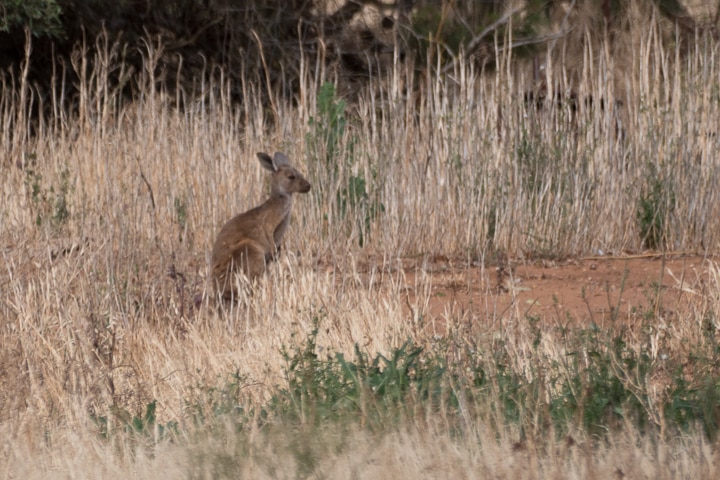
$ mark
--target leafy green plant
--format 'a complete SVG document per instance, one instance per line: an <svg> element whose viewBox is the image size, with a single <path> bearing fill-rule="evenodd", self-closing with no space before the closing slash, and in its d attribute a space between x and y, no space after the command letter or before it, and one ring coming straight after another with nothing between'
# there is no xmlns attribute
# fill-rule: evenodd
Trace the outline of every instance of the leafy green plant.
<svg viewBox="0 0 720 480"><path fill-rule="evenodd" d="M60 173L58 185L45 186L42 174L38 172L33 168L27 166L26 171L25 182L29 198L35 212L35 222L37 226L41 226L45 220L49 221L53 227L59 227L65 224L70 218L70 207L68 198L72 190L72 186L70 182L70 171L65 167Z"/></svg>
<svg viewBox="0 0 720 480"><path fill-rule="evenodd" d="M426 402L423 408L430 408L438 402L448 398L442 381L447 369L438 358L424 356L422 348L407 342L387 357L379 354L372 358L355 346L355 361L348 361L341 352L322 360L318 355L316 341L318 331L316 327L309 335L304 346L283 353L286 363L286 374L287 386L281 389L273 396L271 410L287 419L313 424L318 424L327 420L344 421L360 420L362 424L377 428L397 422L411 405Z"/></svg>
<svg viewBox="0 0 720 480"><path fill-rule="evenodd" d="M650 249L659 249L664 247L666 231L669 217L672 212L675 199L673 190L670 182L662 177L654 164L649 164L647 184L642 190L637 203L636 221L639 228L643 246Z"/></svg>
<svg viewBox="0 0 720 480"><path fill-rule="evenodd" d="M55 0L5 0L0 8L0 32L8 32L14 28L27 28L35 36L41 36L46 35L54 37L59 37L62 33L62 27L60 19L62 10Z"/></svg>
<svg viewBox="0 0 720 480"><path fill-rule="evenodd" d="M319 90L317 100L317 116L309 119L310 132L307 136L307 142L317 162L310 165L310 173L318 187L315 191L318 198L328 198L328 187L337 185L334 209L340 219L354 218L359 231L358 242L361 246L365 244L374 218L384 211L384 206L380 201L377 194L371 191L371 186L363 174L348 174L353 168L353 138L346 139L346 132L347 123L345 110L346 102L342 99L337 98L335 87L332 83L325 83ZM373 170L372 183L376 183L377 175Z"/></svg>
<svg viewBox="0 0 720 480"><path fill-rule="evenodd" d="M342 99L337 98L334 84L326 82L321 87L317 95L317 117L309 118L309 126L311 130L309 140L317 159L322 161L328 172L331 172L331 178L335 179L338 174L338 162L341 152L341 143L343 139L347 122L345 116L346 102Z"/></svg>
<svg viewBox="0 0 720 480"><path fill-rule="evenodd" d="M664 415L668 425L685 430L699 424L709 439L716 438L720 423L720 410L716 407L720 394L720 379L712 376L690 384L683 379L681 368L671 379L672 386L663 404L654 404L650 399L648 387L653 377L671 365L659 365L643 350L638 351L627 345L624 328L615 333L595 328L564 332L563 337L568 353L564 362L530 368L528 374L516 371L504 343L499 342L479 357L477 351L467 353L463 361L451 366L445 361L448 345L439 345L431 352L407 342L387 356L378 354L372 357L356 348L353 362L339 352L322 359L317 353L316 339L318 331L316 326L303 345L285 352L287 385L273 395L268 411L292 423L319 425L328 422L359 422L363 426L380 429L395 424L412 411L443 411L447 422L460 424L461 416L482 415L483 411L493 411L506 422L545 430L550 427L558 433L567 432L570 427L582 429L594 435L603 435L630 422L641 431L659 427L659 415ZM456 396L459 392L467 401L462 412ZM694 361L708 366L714 360L703 357Z"/></svg>
<svg viewBox="0 0 720 480"><path fill-rule="evenodd" d="M647 354L638 354L630 350L620 334L611 339L605 339L601 332L595 329L579 332L579 336L573 340L574 347L568 354L568 363L558 367L559 376L555 380L558 394L550 402L551 417L557 422L556 427L562 431L569 424L577 424L593 434L601 434L626 417L641 428L647 423L647 401L644 395L638 396L631 386L645 384L650 371L651 361Z"/></svg>
<svg viewBox="0 0 720 480"><path fill-rule="evenodd" d="M704 378L695 378L687 379L684 370L688 366L687 365L678 365L674 373L674 382L669 392L667 400L664 405L663 412L666 419L679 430L688 431L695 427L700 427L711 442L716 441L720 432L720 379L715 376L701 376ZM707 359L693 358L686 363L694 365L696 372L707 366Z"/></svg>
<svg viewBox="0 0 720 480"><path fill-rule="evenodd" d="M385 211L384 205L378 200L376 196L372 196L368 193L367 182L363 176L351 175L348 180L347 186L340 191L337 198L337 202L341 217L345 217L349 210L356 212L356 217L359 229L358 243L361 247L365 244L367 234L370 230L372 221L376 216Z"/></svg>
<svg viewBox="0 0 720 480"><path fill-rule="evenodd" d="M493 428L515 425L541 435L553 432L562 435L575 428L600 438L631 423L641 432L658 432L664 426L668 433L701 429L709 439L717 439L720 426L720 379L715 372L717 352L695 353L690 358L659 364L644 351L631 348L626 341L626 329L615 332L594 328L564 332L562 338L567 355L559 361L531 364L519 372L507 345L500 340L480 349L475 346L460 354L450 341L441 341L429 349L407 342L387 354L368 355L356 345L352 361L339 351L320 356L317 341L320 323L316 318L314 327L299 344L283 348L285 384L271 388L270 400L258 405L242 395L248 379L236 372L218 386L197 385L193 400L186 403L186 409L199 431L214 430L219 424L227 434L238 435L241 442L250 423L269 436L279 424L283 432L296 432L288 441L297 459L310 472L321 454L322 444L312 443L313 431L346 431L349 426L380 432L439 413L454 435L462 435L469 420L493 418L499 421ZM112 416L92 416L101 436L106 439L117 434L129 435L134 440L154 441L177 434L178 422L157 423L154 402L150 402L141 416L114 406ZM665 394L660 401L649 399L652 379L671 370ZM684 370L689 362L708 374L687 380Z"/></svg>

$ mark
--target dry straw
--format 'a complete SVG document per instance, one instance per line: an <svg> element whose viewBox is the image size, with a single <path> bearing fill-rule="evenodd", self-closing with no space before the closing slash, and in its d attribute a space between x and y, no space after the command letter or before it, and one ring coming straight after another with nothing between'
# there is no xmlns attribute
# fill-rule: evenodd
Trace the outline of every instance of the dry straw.
<svg viewBox="0 0 720 480"><path fill-rule="evenodd" d="M445 75L432 66L398 65L345 106L332 157L311 123L328 115L317 107L322 84L334 80L329 73L308 74L300 86L299 106L274 97L274 112L255 102L257 85L243 84L245 102L238 108L229 100L232 86L216 74L192 93L156 87L158 47L149 42L140 95L128 102L110 88L107 69L80 76L80 94L71 100L60 93L42 100L24 78L3 78L0 119L4 164L0 184L0 474L4 478L46 477L60 471L71 477L173 476L191 468L193 455L177 445L161 444L152 450L99 440L91 416L111 418L118 411L140 412L155 399L159 422L178 420L182 428L191 428L185 407L198 386L222 385L230 372L243 371L245 400L260 405L283 380L281 347L298 341L319 321L318 345L322 352L389 352L411 337L421 345L454 331L458 342L479 343L503 337L518 372L530 362L562 360L563 352L551 334L544 336L539 360L528 332L521 329L487 330L488 319L450 312L436 331L426 316L433 272L406 270L403 258L442 255L469 262L524 255L551 257L642 249L652 241L657 249L715 250L720 236L720 135L718 43L701 35L693 48L682 52L654 21L631 31L621 60L605 42L589 42L572 58L559 47L539 59L542 74L534 74L503 49L496 69L484 71L465 58L455 59ZM461 476L468 471L518 477L586 478L591 475L670 478L680 470L695 478L717 478L718 455L694 436L661 446L633 436L614 438L591 457L579 446L552 445L550 454L531 445L513 446L514 436L487 437L481 424L468 430L480 440L456 443L439 425L416 429L412 426L379 440L359 431L350 441L358 444L351 455L335 458L329 447L323 472L334 477ZM265 197L265 178L253 152L283 150L317 188L295 209L283 254L257 291L235 304L214 309L201 301L210 247L222 223ZM277 458L277 476L299 471L283 438L249 447L248 477L267 473L267 458ZM701 314L720 307L714 292L703 310L672 327L670 347L677 349L697 332ZM84 53L107 59L94 65L117 65L118 52L109 47ZM195 447L236 452L230 438L220 446L211 438ZM519 325L511 310L492 325ZM29 118L40 119L32 130Z"/></svg>

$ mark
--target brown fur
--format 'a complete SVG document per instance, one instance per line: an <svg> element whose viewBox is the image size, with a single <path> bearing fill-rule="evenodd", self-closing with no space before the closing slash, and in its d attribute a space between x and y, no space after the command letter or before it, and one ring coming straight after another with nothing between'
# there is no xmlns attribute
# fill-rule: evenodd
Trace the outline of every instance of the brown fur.
<svg viewBox="0 0 720 480"><path fill-rule="evenodd" d="M264 272L267 264L276 258L289 222L294 193L307 193L312 186L297 169L291 166L286 156L277 151L272 159L267 153L257 153L261 166L272 172L270 197L262 204L229 220L221 229L214 244L211 259L212 275L218 289L224 298L231 298L235 293L234 274L242 272L251 282Z"/></svg>

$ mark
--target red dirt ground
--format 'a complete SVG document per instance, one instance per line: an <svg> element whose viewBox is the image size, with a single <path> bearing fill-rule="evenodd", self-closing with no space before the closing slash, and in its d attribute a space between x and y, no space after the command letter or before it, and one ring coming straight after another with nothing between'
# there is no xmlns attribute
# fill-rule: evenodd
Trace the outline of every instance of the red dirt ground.
<svg viewBox="0 0 720 480"><path fill-rule="evenodd" d="M463 266L459 263L442 258L424 266L424 271L433 276L431 299L423 314L439 323L450 314L471 313L477 318L486 318L489 324L512 313L514 318L534 318L543 322L566 324L606 324L612 321L622 321L650 313L668 320L700 306L707 298L708 269L715 263L708 257L682 254L664 255L647 254L634 256L581 258L563 261L508 262L502 267ZM409 299L416 299L417 292L408 286ZM418 264L414 275L421 272Z"/></svg>

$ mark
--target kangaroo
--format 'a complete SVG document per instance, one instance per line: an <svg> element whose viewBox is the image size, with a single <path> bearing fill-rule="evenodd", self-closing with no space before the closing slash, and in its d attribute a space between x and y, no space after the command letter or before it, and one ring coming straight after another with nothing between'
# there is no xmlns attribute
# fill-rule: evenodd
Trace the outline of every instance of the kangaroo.
<svg viewBox="0 0 720 480"><path fill-rule="evenodd" d="M294 193L306 193L311 189L311 185L298 170L291 166L287 156L277 151L272 158L266 153L256 153L263 168L272 172L270 197L262 204L229 220L221 229L214 244L211 259L212 275L223 298L230 299L237 293L235 289L234 274L243 273L251 282L264 272L267 264L275 259L280 250L282 240L288 225L292 206Z"/></svg>

